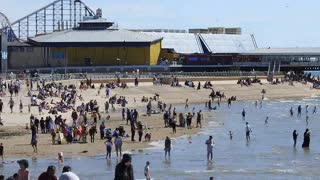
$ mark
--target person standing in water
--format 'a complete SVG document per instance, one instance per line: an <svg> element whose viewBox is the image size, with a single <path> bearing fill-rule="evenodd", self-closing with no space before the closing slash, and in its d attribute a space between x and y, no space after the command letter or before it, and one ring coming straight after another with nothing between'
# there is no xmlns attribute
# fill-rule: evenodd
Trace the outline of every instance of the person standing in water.
<svg viewBox="0 0 320 180"><path fill-rule="evenodd" d="M115 148L117 157L119 157L119 153L121 158L122 154L122 137L118 135L117 134L114 140Z"/></svg>
<svg viewBox="0 0 320 180"><path fill-rule="evenodd" d="M316 114L316 109L317 111L316 105L313 110L313 114Z"/></svg>
<svg viewBox="0 0 320 180"><path fill-rule="evenodd" d="M2 159L1 164L3 163L4 157L4 147L2 143L0 143L0 158Z"/></svg>
<svg viewBox="0 0 320 180"><path fill-rule="evenodd" d="M198 128L200 124L200 128L202 128L201 124L201 120L203 120L203 117L202 112L200 109L199 112L197 114L197 123L196 128Z"/></svg>
<svg viewBox="0 0 320 180"><path fill-rule="evenodd" d="M150 162L148 161L147 160L146 165L144 169L144 174L146 178L146 180L150 180L151 179L150 172Z"/></svg>
<svg viewBox="0 0 320 180"><path fill-rule="evenodd" d="M308 107L310 106L306 105L305 109L306 107L306 115L308 112Z"/></svg>
<svg viewBox="0 0 320 180"><path fill-rule="evenodd" d="M252 131L250 127L248 122L246 122L246 140L249 141L250 141L250 134Z"/></svg>
<svg viewBox="0 0 320 180"><path fill-rule="evenodd" d="M207 158L208 162L210 159L212 162L213 156L213 145L214 143L212 135L211 137L210 135L208 141L207 139L205 143L207 146Z"/></svg>
<svg viewBox="0 0 320 180"><path fill-rule="evenodd" d="M170 160L171 143L171 141L169 137L167 135L165 142L165 150L164 148L165 152L165 158L167 158L167 154Z"/></svg>
<svg viewBox="0 0 320 180"><path fill-rule="evenodd" d="M188 109L189 107L188 103L188 99L186 99L185 105L185 109Z"/></svg>
<svg viewBox="0 0 320 180"><path fill-rule="evenodd" d="M293 108L291 106L290 111L290 116L293 117Z"/></svg>
<svg viewBox="0 0 320 180"><path fill-rule="evenodd" d="M231 141L233 139L233 135L232 131L229 131L229 136Z"/></svg>
<svg viewBox="0 0 320 180"><path fill-rule="evenodd" d="M227 102L228 100L228 108L231 108L231 102L232 104L231 98L228 98Z"/></svg>
<svg viewBox="0 0 320 180"><path fill-rule="evenodd" d="M124 154L121 162L116 166L115 171L115 175L114 180L134 180L134 173L132 163L131 165L132 160L131 156L128 154Z"/></svg>
<svg viewBox="0 0 320 180"><path fill-rule="evenodd" d="M242 114L242 119L245 120L245 116L246 114L245 109L243 109Z"/></svg>
<svg viewBox="0 0 320 180"><path fill-rule="evenodd" d="M107 154L106 152L106 159L109 159L107 158L111 159L111 155L113 143L112 143L111 139L108 139L107 142L105 142Z"/></svg>
<svg viewBox="0 0 320 180"><path fill-rule="evenodd" d="M296 130L294 130L293 133L293 139L294 143L293 146L295 149L296 145L298 134Z"/></svg>
<svg viewBox="0 0 320 180"><path fill-rule="evenodd" d="M306 126L308 126L308 123L309 117L310 116L306 115Z"/></svg>
<svg viewBox="0 0 320 180"><path fill-rule="evenodd" d="M268 121L269 117L267 116L265 120L265 125L269 124L268 123Z"/></svg>
<svg viewBox="0 0 320 180"><path fill-rule="evenodd" d="M304 133L304 140L303 141L302 148L309 148L310 142L310 133L308 128L307 128Z"/></svg>
<svg viewBox="0 0 320 180"><path fill-rule="evenodd" d="M30 176L29 169L28 170L29 165L28 161L25 159L21 159L23 160L18 160L17 163L19 164L20 170L19 168L17 175L18 173L18 180L30 180Z"/></svg>
<svg viewBox="0 0 320 180"><path fill-rule="evenodd" d="M208 102L208 109L211 110L212 110L212 103L211 98ZM228 106L229 108L229 105ZM231 106L231 105L230 104L230 106Z"/></svg>
<svg viewBox="0 0 320 180"><path fill-rule="evenodd" d="M38 135L36 134L32 137L31 144L35 154L36 152L37 154L37 147L38 139Z"/></svg>
<svg viewBox="0 0 320 180"><path fill-rule="evenodd" d="M298 107L298 117L301 117L301 111L302 109L300 104Z"/></svg>

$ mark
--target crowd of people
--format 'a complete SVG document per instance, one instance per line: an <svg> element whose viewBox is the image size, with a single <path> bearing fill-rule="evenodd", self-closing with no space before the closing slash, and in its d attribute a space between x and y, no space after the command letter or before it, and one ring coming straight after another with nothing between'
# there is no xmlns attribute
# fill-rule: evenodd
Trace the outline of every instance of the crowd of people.
<svg viewBox="0 0 320 180"><path fill-rule="evenodd" d="M140 120L139 116L142 112L134 108L129 108L127 98L116 94L111 96L113 89L118 88L127 88L128 86L118 78L115 82L102 83L96 88L91 79L87 79L86 82L81 82L79 88L75 85L64 85L61 83L48 82L45 80L26 80L25 82L18 80L11 80L7 85L6 81L1 81L0 86L0 91L3 96L8 91L11 97L17 95L22 85L26 85L28 89L28 96L30 100L28 107L29 114L31 107L37 107L39 115L31 114L29 124L25 127L31 130L31 143L34 153L38 153L38 148L39 134L47 134L51 136L52 144L62 144L64 140L67 144L80 143L88 143L87 136L90 136L90 143L95 143L95 138L96 134L100 133L100 140L104 140L106 159L111 159L113 148L118 159L122 157L121 162L115 167L115 180L130 179L134 179L133 168L131 164L132 159L129 154L122 154L123 150L123 138L131 138L131 142L143 142L143 137L145 142L151 141L152 137L147 125ZM146 115L161 114L163 115L164 128L172 128L172 134L177 133L177 128L189 129L203 127L204 114L201 109L196 112L194 107L191 111L189 107L189 99L185 99L185 112L177 112L176 108L170 104L168 105L160 99L160 94L156 93L153 97L142 97L141 101L146 103ZM199 90L202 88L211 90L205 103L206 110L211 111L220 107L220 102L225 99L229 108L231 107L231 102L237 100L236 96L227 97L223 92L215 90L211 82L205 82L203 87L200 82L197 85L191 81L186 81L184 85ZM107 98L104 104L103 111L96 99L87 100L81 95L81 91L89 88L98 90L98 96L102 90ZM6 179L30 179L30 175L28 169L29 165L27 159L18 161L20 168L18 173ZM111 112L116 112L116 107L119 107L122 119L126 123L126 127L120 125L113 130L106 124L112 119ZM49 166L46 172L42 173L38 179L58 179L55 175L57 169L53 166ZM59 179L80 179L71 170L70 166L65 166ZM213 158L213 151L214 143L213 138L211 135L205 143L207 147L207 159L211 161ZM171 140L168 134L165 138L164 146L165 158L171 158ZM307 128L304 137L303 147L309 147L310 141L310 133ZM149 160L146 164L144 172L146 179L151 179L150 166ZM248 79L240 81L241 86L261 82L255 80ZM252 130L246 121L246 140L250 142L250 134ZM8 103L12 114L14 111L15 103L11 98ZM60 114L67 112L71 112L70 122ZM158 85L162 85L161 78L154 77L154 83ZM293 136L295 148L298 132L294 129ZM4 151L4 147L2 143L0 145L0 155L3 159ZM180 83L176 77L170 85L175 86ZM20 100L19 108L19 112L23 112L24 106ZM0 111L2 113L4 104L0 98ZM139 86L139 81L137 77L134 82L135 87ZM246 111L243 108L242 115L244 121L245 119ZM63 163L63 153L61 152L59 158ZM301 106L298 110L298 116L301 115ZM231 141L233 136L231 130L229 133ZM54 102L53 98L60 98ZM5 178L0 175L0 180ZM217 106L211 105L216 102ZM78 102L82 102L77 107ZM152 105L156 103L156 108ZM107 115L103 119L103 114ZM136 140L136 132L138 136ZM268 121L266 118L266 125Z"/></svg>
<svg viewBox="0 0 320 180"><path fill-rule="evenodd" d="M104 105L104 110L103 112L95 99L86 101L80 92L89 88L96 89L95 85L90 78L83 82L81 82L79 88L74 84L66 85L62 83L48 82L44 79L40 79L34 80L28 79L24 81L18 80L11 80L7 85L5 81L1 81L1 90L4 94L7 90L11 97L18 94L22 84L27 86L28 91L27 95L30 99L30 104L28 104L28 113L31 113L29 124L26 125L26 129L31 131L31 138L30 143L36 155L38 151L39 134L51 135L52 145L61 144L65 141L67 144L80 143L88 143L87 136L90 136L90 143L95 143L95 135L99 132L101 140L105 140L106 154L106 159L111 159L112 150L114 146L117 157L121 157L123 140L121 139L130 137L132 142L136 142L136 131L138 135L138 142L146 141L147 142L151 141L152 134L148 131L148 127L139 120L139 113L137 109L129 109L127 106L128 102L125 96L111 95L111 90L115 88L123 88L123 84L118 77L117 82L111 82L104 84L102 82L98 88L98 96L101 91L105 91L105 95L108 99ZM174 130L171 132L175 135L177 127L192 129L192 119L196 114L193 108L192 112L183 113L179 113L179 117L175 107L167 105L160 100L160 95L156 92L155 95L149 98L144 97L141 99L147 103L147 115L163 113L165 127L170 127ZM106 122L110 121L110 112L115 112L115 106L120 107L122 119L126 121L131 133L130 136L122 125L114 129L108 128ZM11 178L20 177L25 178L29 177L27 160L22 160L18 162L21 170ZM49 166L47 171L39 176L39 179L56 179L55 174L55 167ZM171 144L171 139L167 136L165 140L165 156L170 158ZM201 121L204 119L200 110L197 114L197 127L202 127ZM15 101L11 98L8 103L12 114L15 110ZM124 153L122 164L123 166L132 158ZM23 109L24 105L20 99L19 110L20 113L27 112ZM4 152L4 145L0 144L0 154L3 158ZM38 115L30 112L33 107L38 108ZM63 162L63 152L58 152L59 159ZM0 98L0 112L2 112L4 104ZM62 115L67 112L71 112L70 121L68 117ZM136 77L134 86L140 85ZM102 119L102 113L107 114L106 119ZM157 108L153 108L153 103L159 104ZM189 108L187 99L186 106L186 112ZM117 166L116 173L116 178L119 167L121 163ZM150 161L146 166L146 170L149 169ZM150 177L150 173L146 172L146 177ZM179 126L176 124L179 119ZM124 175L119 175L120 179ZM206 83L207 85L212 83Z"/></svg>

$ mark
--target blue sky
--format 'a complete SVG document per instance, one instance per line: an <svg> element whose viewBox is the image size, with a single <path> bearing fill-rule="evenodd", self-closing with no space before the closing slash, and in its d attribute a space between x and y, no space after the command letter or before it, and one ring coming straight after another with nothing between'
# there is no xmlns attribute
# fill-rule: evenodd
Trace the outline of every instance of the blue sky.
<svg viewBox="0 0 320 180"><path fill-rule="evenodd" d="M120 27L127 28L173 28L177 29L202 28L219 26L232 27L242 27L243 33L250 34L254 34L259 47L320 47L320 23L318 23L320 16L319 10L320 4L320 0L83 0L86 4L94 10L98 8L103 8L103 16L118 23ZM1 0L0 7L0 11L7 15L11 22L16 20L53 1L54 0Z"/></svg>

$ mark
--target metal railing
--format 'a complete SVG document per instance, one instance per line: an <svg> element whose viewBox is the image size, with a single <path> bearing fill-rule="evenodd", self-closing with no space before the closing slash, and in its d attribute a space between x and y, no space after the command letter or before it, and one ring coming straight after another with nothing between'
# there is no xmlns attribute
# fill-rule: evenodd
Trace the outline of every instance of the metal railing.
<svg viewBox="0 0 320 180"><path fill-rule="evenodd" d="M81 73L53 74L47 74L39 73L37 77L32 77L29 75L24 76L15 74L9 74L6 79L25 79L27 78L36 80L39 79L45 79L48 81L71 80L69 79L91 79L95 80L100 79L108 79L127 78L132 79L137 77L142 78L152 78L156 77L161 78L172 78L170 77L184 78L191 77L189 78L200 77L246 77L263 76L267 76L267 72L258 71L254 72L234 71L222 71L218 72L143 72L138 75L134 73L125 72L105 73ZM274 75L283 75L283 72L277 73L275 71Z"/></svg>

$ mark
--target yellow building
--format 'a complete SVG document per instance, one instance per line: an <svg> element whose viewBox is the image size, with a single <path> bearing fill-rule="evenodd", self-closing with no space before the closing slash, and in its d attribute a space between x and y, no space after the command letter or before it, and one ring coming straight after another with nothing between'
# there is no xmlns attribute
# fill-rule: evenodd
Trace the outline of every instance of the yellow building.
<svg viewBox="0 0 320 180"><path fill-rule="evenodd" d="M112 23L98 19L96 20L92 20L81 22L79 28L65 31L57 32L29 39L28 43L34 46L46 48L49 53L46 58L49 67L62 66L92 66L115 65L156 65L160 56L162 38L156 37L140 32L135 32L124 30L111 28Z"/></svg>

